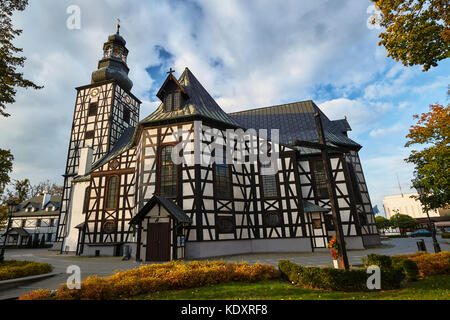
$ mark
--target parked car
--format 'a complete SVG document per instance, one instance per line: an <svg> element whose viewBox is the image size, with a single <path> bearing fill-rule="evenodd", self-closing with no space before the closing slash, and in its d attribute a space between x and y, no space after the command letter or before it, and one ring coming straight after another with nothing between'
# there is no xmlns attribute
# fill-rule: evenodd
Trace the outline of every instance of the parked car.
<svg viewBox="0 0 450 320"><path fill-rule="evenodd" d="M413 232L411 232L411 237L431 237L432 235L432 233L428 230L424 229L420 229Z"/></svg>

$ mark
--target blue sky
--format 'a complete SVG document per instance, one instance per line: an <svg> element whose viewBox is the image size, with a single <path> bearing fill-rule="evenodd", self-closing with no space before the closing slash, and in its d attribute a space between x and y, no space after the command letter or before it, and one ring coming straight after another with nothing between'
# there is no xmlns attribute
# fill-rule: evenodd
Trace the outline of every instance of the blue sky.
<svg viewBox="0 0 450 320"><path fill-rule="evenodd" d="M304 100L313 99L332 120L347 117L353 130L349 136L364 146L360 155L373 204L382 207L383 196L399 193L397 174L404 192L408 192L413 168L402 160L410 153L404 146L413 114L426 112L430 103L448 104L446 93L450 78L450 65L448 60L424 74L419 67L407 67L386 57L385 48L377 46L379 30L367 28L369 1L360 0L278 1L267 0L249 1L228 0L152 1L133 0L129 1L109 0L100 1L31 0L27 10L14 16L15 25L25 30L15 44L23 48L27 61L23 70L25 76L46 87L42 91L18 90L17 102L7 110L13 115L7 119L0 119L0 148L10 148L15 156L13 179L29 177L33 183L48 179L58 183L62 182L75 97L75 87L88 84L102 52L102 46L108 35L115 32L116 17L121 19L121 33L128 42L130 77L134 83L133 93L142 100L141 119L155 110L158 99L154 96L171 66L178 76L188 66L224 110L228 112ZM66 28L67 8L73 3L81 8L81 27L78 31Z"/></svg>

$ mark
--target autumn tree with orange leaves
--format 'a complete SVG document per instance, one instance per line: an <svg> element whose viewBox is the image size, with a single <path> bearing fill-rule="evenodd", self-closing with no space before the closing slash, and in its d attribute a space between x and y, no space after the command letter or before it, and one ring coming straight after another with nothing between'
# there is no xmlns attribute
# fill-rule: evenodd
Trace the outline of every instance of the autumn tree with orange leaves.
<svg viewBox="0 0 450 320"><path fill-rule="evenodd" d="M416 125L411 126L409 133L406 137L408 140L405 147L409 147L414 145L423 146L422 150L412 150L410 156L404 161L415 164L415 179L423 185L425 189L424 195L419 199L424 206L429 209L445 208L449 207L450 195L450 171L449 167L450 157L450 114L449 105L445 106L436 104L430 106L430 112L424 113L420 115L414 115L414 118L419 120Z"/></svg>

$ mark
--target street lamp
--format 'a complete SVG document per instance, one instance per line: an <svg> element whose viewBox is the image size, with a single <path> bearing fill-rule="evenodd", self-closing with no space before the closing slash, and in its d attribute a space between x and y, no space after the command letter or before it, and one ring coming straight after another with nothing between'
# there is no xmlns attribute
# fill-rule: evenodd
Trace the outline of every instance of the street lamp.
<svg viewBox="0 0 450 320"><path fill-rule="evenodd" d="M440 246L436 238L436 231L429 215L429 211L427 207L428 206L423 206L427 215L429 227L432 233L433 244L435 253L441 252ZM418 193L421 198L425 193L425 189L424 185L417 181L413 184Z"/></svg>
<svg viewBox="0 0 450 320"><path fill-rule="evenodd" d="M4 256L8 234L9 230L11 226L12 214L13 214L15 210L17 205L15 202L16 201L10 201L7 203L9 215L7 227L5 232L3 236L4 236L4 238L2 248L0 254L0 263L4 261Z"/></svg>

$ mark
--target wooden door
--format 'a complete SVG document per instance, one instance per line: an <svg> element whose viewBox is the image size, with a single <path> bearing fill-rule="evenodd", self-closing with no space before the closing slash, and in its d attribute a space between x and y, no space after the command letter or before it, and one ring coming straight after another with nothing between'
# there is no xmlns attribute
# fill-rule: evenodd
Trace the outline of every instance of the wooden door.
<svg viewBox="0 0 450 320"><path fill-rule="evenodd" d="M170 261L170 223L154 223L152 224L148 224L147 233L146 261Z"/></svg>

